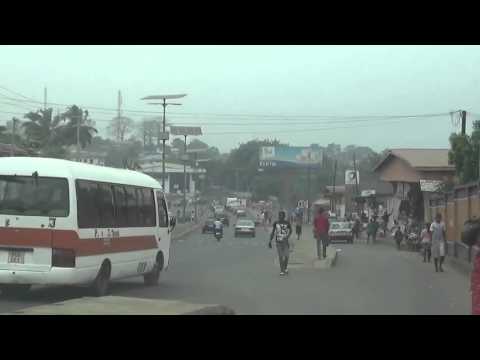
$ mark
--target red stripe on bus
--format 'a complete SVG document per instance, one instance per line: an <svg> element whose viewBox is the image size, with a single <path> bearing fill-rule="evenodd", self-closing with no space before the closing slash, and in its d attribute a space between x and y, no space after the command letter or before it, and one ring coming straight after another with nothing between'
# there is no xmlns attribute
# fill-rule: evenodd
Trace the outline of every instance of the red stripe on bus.
<svg viewBox="0 0 480 360"><path fill-rule="evenodd" d="M34 229L0 228L0 245L51 248L73 249L77 256L84 256L95 255L111 253L146 250L157 248L157 243L154 235L138 236L130 236L107 239L97 238L80 239L76 231L66 230Z"/></svg>

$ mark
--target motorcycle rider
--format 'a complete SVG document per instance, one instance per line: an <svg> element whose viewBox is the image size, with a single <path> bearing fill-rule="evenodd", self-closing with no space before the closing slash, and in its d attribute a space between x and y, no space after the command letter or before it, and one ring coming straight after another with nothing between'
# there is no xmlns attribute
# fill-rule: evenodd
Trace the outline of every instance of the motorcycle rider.
<svg viewBox="0 0 480 360"><path fill-rule="evenodd" d="M216 235L219 231L222 237L223 237L223 224L219 217L218 216L214 222L214 235Z"/></svg>

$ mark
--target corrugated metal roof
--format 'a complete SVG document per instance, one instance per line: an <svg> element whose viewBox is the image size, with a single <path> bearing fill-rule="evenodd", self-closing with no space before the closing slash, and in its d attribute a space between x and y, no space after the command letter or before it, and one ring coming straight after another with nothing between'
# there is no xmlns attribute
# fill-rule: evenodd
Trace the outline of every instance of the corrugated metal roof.
<svg viewBox="0 0 480 360"><path fill-rule="evenodd" d="M408 162L413 168L422 168L422 170L434 169L437 170L454 170L456 166L449 164L448 155L450 149L411 149L406 148L402 149L390 149L384 158L376 165L375 170L377 170L390 156L395 156Z"/></svg>

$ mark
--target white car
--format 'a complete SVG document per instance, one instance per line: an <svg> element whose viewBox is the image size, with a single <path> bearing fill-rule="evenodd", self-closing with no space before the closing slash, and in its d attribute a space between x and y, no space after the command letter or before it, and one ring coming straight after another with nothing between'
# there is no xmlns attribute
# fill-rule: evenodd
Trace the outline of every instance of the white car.
<svg viewBox="0 0 480 360"><path fill-rule="evenodd" d="M235 227L235 231L234 236L236 237L244 235L252 237L255 237L255 225L253 221L248 219L242 219L237 222L237 223Z"/></svg>
<svg viewBox="0 0 480 360"><path fill-rule="evenodd" d="M353 236L352 227L350 223L351 222L332 222L330 226L329 235L330 241L332 242L341 241L345 241L348 243L353 243Z"/></svg>

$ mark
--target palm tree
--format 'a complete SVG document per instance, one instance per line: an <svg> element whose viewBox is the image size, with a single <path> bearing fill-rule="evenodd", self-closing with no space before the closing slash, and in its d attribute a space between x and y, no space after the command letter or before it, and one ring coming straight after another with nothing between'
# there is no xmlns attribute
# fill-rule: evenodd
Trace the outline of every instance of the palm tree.
<svg viewBox="0 0 480 360"><path fill-rule="evenodd" d="M52 145L57 142L59 134L61 128L60 123L61 118L57 116L53 117L53 109L51 108L44 110L39 110L35 112L28 112L24 117L30 121L22 123L22 127L24 128L27 141L36 147L43 149Z"/></svg>
<svg viewBox="0 0 480 360"><path fill-rule="evenodd" d="M72 145L77 143L77 125L80 127L79 132L79 141L83 149L87 144L91 144L94 133L99 132L93 126L93 122L88 117L88 110L84 111L76 105L72 105L67 111L60 115L60 118L68 123L61 126L59 133L60 137L60 141L62 145Z"/></svg>

